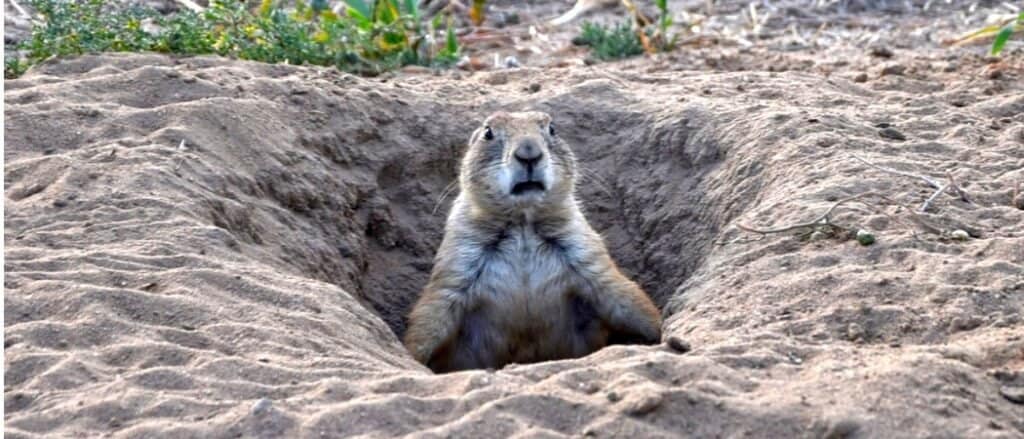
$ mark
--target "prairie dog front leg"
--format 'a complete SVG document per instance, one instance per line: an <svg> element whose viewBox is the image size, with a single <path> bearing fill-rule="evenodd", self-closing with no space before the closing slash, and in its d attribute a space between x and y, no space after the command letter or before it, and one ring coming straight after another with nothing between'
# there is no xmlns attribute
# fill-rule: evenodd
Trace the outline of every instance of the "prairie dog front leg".
<svg viewBox="0 0 1024 439"><path fill-rule="evenodd" d="M645 342L656 343L660 341L662 320L658 309L643 290L634 282L623 275L607 254L596 255L594 260L582 270L589 277L588 300L592 303L601 319L615 331L637 336Z"/></svg>
<svg viewBox="0 0 1024 439"><path fill-rule="evenodd" d="M409 324L404 339L404 344L417 361L423 364L428 364L439 348L452 340L461 324L464 316L464 306L457 292L444 289L437 289L429 284L421 295L409 316Z"/></svg>

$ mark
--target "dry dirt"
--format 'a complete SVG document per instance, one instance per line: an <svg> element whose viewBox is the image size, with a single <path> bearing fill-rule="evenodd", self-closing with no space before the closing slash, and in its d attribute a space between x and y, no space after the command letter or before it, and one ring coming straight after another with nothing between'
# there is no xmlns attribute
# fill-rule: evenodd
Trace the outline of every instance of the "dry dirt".
<svg viewBox="0 0 1024 439"><path fill-rule="evenodd" d="M865 52L819 61L810 53L754 50L727 55L711 52L610 64L477 72L407 73L366 80L327 69L151 55L101 55L51 62L5 83L4 418L7 437L389 437L403 435L430 437L1024 437L1024 210L1013 206L1014 186L1024 182L1024 78L1019 61L994 63L973 51L901 51L884 60ZM585 358L437 376L411 359L398 341L409 306L426 280L450 199L442 200L470 132L489 112L497 110L548 110L587 170L579 194L622 269L641 283L665 312L665 343L655 346L613 346ZM735 226L776 227L813 219L840 198L872 191L892 199L838 208L835 223L874 231L878 242L866 247L845 236L806 237L796 232L759 237ZM933 191L925 182L869 168L854 157L943 180L951 172L970 201L942 193L924 214L912 214Z"/></svg>

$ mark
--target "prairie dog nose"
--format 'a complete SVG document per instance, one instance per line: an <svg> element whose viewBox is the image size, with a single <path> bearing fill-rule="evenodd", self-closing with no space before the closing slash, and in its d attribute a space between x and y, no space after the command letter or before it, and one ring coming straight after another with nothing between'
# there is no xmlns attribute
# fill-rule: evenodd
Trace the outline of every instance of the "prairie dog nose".
<svg viewBox="0 0 1024 439"><path fill-rule="evenodd" d="M534 165L541 159L543 154L541 148L537 145L535 141L527 139L520 142L513 154L516 160L525 165L530 166Z"/></svg>

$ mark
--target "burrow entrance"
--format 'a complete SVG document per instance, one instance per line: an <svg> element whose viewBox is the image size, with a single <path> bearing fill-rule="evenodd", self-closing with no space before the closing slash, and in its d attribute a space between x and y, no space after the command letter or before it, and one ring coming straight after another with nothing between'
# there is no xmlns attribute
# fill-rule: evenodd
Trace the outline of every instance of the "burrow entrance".
<svg viewBox="0 0 1024 439"><path fill-rule="evenodd" d="M322 107L330 112L329 118L301 127L292 163L261 170L255 179L259 190L284 209L267 213L294 232L271 236L252 229L229 212L216 209L215 221L245 240L273 247L281 263L306 276L336 284L354 295L385 322L399 338L405 333L406 315L428 279L435 251L441 240L445 217L454 195L442 200L442 193L456 178L459 161L471 131L492 111L533 109L550 112L559 125L561 135L575 151L581 166L578 196L593 227L603 235L612 256L627 275L638 282L661 308L702 262L720 228L742 203L722 203L716 198L737 195L716 176L727 151L719 143L711 113L696 103L656 112L621 104L629 99L612 83L597 81L550 99L512 105L464 106L380 96L367 106L342 104L333 96L307 95L303 108Z"/></svg>

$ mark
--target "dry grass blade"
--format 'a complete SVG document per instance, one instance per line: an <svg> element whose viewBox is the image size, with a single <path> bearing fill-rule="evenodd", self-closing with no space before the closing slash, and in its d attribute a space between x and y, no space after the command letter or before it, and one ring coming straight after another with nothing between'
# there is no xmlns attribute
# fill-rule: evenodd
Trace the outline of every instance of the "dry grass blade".
<svg viewBox="0 0 1024 439"><path fill-rule="evenodd" d="M969 203L970 201L965 191L958 186L951 172L947 172L947 183L943 183L929 176L909 172L881 166L873 163L861 157L854 155L855 159L869 166L882 171L896 175L923 180L936 189L924 202L918 212L924 213L939 195L950 190L951 190L964 201Z"/></svg>
<svg viewBox="0 0 1024 439"><path fill-rule="evenodd" d="M919 212L923 213L927 211L933 201L941 194L945 192L949 189L949 184L947 184L942 186L933 192L931 196L925 200L921 207L920 206Z"/></svg>
<svg viewBox="0 0 1024 439"><path fill-rule="evenodd" d="M830 216L837 208L846 203L877 194L873 192L867 192L848 197L840 200L831 205L823 214L810 221L782 227L770 229L760 229L742 224L737 222L736 227L747 232L762 234L771 234L782 233L795 230L825 226L843 228L830 223Z"/></svg>
<svg viewBox="0 0 1024 439"><path fill-rule="evenodd" d="M549 24L555 26L560 26L573 21L585 13L595 8L612 2L605 0L577 0L571 9L560 16L549 21Z"/></svg>
<svg viewBox="0 0 1024 439"><path fill-rule="evenodd" d="M994 37L999 33L1001 29L1017 20L1017 14L1007 16L1003 16L994 24L969 32L958 37L943 41L944 45L955 46L961 46L969 44L982 42Z"/></svg>
<svg viewBox="0 0 1024 439"><path fill-rule="evenodd" d="M933 187L937 189L943 188L943 184L937 180L928 176L923 175L881 166L873 163L863 158L853 154L853 158L869 166L882 171L896 175L913 178L920 179L926 182Z"/></svg>
<svg viewBox="0 0 1024 439"><path fill-rule="evenodd" d="M191 0L175 0L179 3L186 8L194 12L202 12L205 8L196 3Z"/></svg>
<svg viewBox="0 0 1024 439"><path fill-rule="evenodd" d="M27 18L31 18L31 14L30 14L15 0L8 0L11 5L17 10L20 15Z"/></svg>
<svg viewBox="0 0 1024 439"><path fill-rule="evenodd" d="M928 233L941 234L941 230L929 223L915 211L885 195L875 192L866 192L844 198L834 203L822 214L814 219L809 221L781 227L768 229L760 229L739 223L735 226L742 230L763 235L782 233L796 230L826 227L841 230L851 230L831 222L831 216L836 209L845 204L853 202L859 202L877 211L878 206L862 201L867 198L876 198L907 210L917 225ZM887 216L890 214L882 212Z"/></svg>

